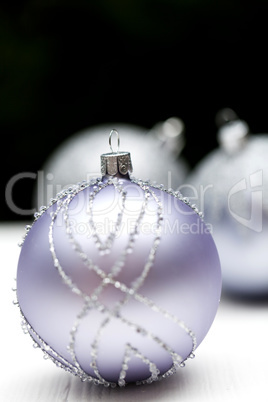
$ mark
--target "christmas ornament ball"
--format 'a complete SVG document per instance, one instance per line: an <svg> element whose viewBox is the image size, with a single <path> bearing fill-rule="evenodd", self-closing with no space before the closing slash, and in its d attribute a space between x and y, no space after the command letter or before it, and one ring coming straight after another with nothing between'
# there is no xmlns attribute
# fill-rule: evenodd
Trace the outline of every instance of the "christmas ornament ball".
<svg viewBox="0 0 268 402"><path fill-rule="evenodd" d="M231 109L224 109L217 115L222 119L218 134L219 147L206 156L196 167L186 180L187 185L183 191L188 197L194 197L194 201L204 212L204 217L207 223L211 224L213 237L216 243L221 262L223 282L223 288L226 293L233 295L247 297L263 297L268 295L268 271L267 267L268 255L267 243L268 235L268 135L264 134L252 135L246 122L239 119Z"/></svg>
<svg viewBox="0 0 268 402"><path fill-rule="evenodd" d="M31 336L34 342L55 364L86 381L107 386L123 386L129 383L143 384L167 377L183 366L188 358L194 357L194 352L207 333L216 315L221 291L221 273L218 255L212 236L199 213L182 195L171 190L165 191L163 187L129 177L131 162L129 153L117 152L102 155L102 178L80 183L62 192L37 214L34 223L26 228L17 270L17 292L18 302L23 318L23 327Z"/></svg>

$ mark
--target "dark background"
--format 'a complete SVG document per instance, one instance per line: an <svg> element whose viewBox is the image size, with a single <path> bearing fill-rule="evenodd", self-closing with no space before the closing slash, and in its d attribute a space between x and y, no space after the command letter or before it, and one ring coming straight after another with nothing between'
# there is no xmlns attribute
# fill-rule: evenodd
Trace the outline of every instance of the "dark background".
<svg viewBox="0 0 268 402"><path fill-rule="evenodd" d="M233 108L239 116L247 121L253 133L268 132L267 97L268 60L267 56L268 22L268 0L256 0L252 2L223 0L99 0L93 1L43 0L11 1L0 7L0 119L1 145L1 173L3 191L11 177L20 172L37 172L53 149L69 136L82 129L96 124L114 121L130 123L150 128L157 122L173 116L181 117L186 127L186 145L183 154L192 167L212 149L217 146L215 116L218 110L227 106ZM33 180L22 180L14 188L14 201L22 207L31 208ZM11 213L4 196L1 201L0 220L28 219Z"/></svg>

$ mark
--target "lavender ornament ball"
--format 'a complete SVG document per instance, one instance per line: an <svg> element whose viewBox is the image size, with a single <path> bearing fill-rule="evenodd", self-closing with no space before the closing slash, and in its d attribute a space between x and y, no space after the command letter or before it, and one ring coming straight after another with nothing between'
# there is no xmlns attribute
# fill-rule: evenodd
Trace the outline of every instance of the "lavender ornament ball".
<svg viewBox="0 0 268 402"><path fill-rule="evenodd" d="M23 318L23 327L27 330L37 346L58 366L86 381L107 386L123 386L129 383L143 384L167 377L183 366L188 358L194 357L194 352L207 333L216 315L221 291L221 273L218 255L212 236L199 213L179 194L128 176L132 170L130 154L126 152L112 152L101 156L103 178L81 183L61 193L36 215L34 223L27 227L18 264L17 281L17 292L18 302Z"/></svg>

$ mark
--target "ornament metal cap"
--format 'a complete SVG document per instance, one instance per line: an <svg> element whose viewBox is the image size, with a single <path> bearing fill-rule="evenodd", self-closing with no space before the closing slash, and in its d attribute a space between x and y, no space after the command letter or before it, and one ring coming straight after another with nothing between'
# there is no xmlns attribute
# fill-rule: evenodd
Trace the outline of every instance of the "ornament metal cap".
<svg viewBox="0 0 268 402"><path fill-rule="evenodd" d="M227 108L219 111L216 117L216 121L219 126L218 134L217 135L220 146L229 154L234 154L239 151L246 145L249 134L249 127L245 121L239 119L235 112L231 109Z"/></svg>
<svg viewBox="0 0 268 402"><path fill-rule="evenodd" d="M131 156L129 152L122 152L124 151L119 152L120 140L119 134L117 130L113 129L110 133L109 138L109 142L111 153L106 153L101 155L101 172L102 176L108 175L110 176L114 176L118 175L125 176L133 171L131 159ZM114 152L112 146L112 137L115 133L117 137L117 150L118 151Z"/></svg>

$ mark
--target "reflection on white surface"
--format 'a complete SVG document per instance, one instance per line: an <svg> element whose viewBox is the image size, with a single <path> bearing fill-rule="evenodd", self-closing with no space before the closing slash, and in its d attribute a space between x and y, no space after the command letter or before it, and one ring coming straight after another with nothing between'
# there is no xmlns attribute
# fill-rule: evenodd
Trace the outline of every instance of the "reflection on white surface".
<svg viewBox="0 0 268 402"><path fill-rule="evenodd" d="M18 310L12 303L15 294L10 290L14 285L17 261L20 250L17 244L24 232L22 224L1 224L0 229L1 267L2 278L0 282L1 312L2 321L5 325L1 332L1 369L0 400L7 402L43 402L66 401L71 402L82 401L135 401L141 398L145 401L172 401L176 400L196 402L245 402L253 400L266 402L268 393L267 370L268 349L266 343L268 336L268 302L256 303L251 304L228 300L223 298L215 321L208 335L196 353L196 358L188 364L175 375L169 379L146 386L128 386L124 389L110 389L85 383L57 368L50 362L43 361L41 352L33 348L29 337L23 334L20 327L20 318Z"/></svg>

